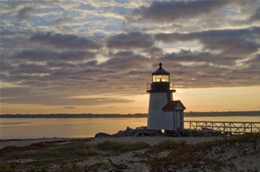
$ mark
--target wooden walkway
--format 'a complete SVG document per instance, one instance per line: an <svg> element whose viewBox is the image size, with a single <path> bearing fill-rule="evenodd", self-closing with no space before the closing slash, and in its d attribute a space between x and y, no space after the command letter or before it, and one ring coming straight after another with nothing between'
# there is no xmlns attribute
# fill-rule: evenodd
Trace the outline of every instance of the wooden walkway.
<svg viewBox="0 0 260 172"><path fill-rule="evenodd" d="M192 130L198 130L203 131L206 133L209 131L218 131L224 134L229 135L239 134L252 133L260 132L260 122L233 122L215 121L184 121L184 123L188 124L189 127L184 129L188 130L187 129L191 131Z"/></svg>

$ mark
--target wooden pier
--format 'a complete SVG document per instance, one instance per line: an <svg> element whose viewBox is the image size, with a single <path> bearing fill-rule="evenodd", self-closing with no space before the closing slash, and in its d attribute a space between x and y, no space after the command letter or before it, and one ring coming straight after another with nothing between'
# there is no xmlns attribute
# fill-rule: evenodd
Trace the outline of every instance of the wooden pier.
<svg viewBox="0 0 260 172"><path fill-rule="evenodd" d="M204 134L211 133L212 131L217 132L221 132L222 134L229 135L236 135L248 133L253 133L260 132L260 122L233 122L215 121L184 121L184 123L188 124L189 127L184 129L190 131L190 136L193 136L192 131L198 131L206 133Z"/></svg>
<svg viewBox="0 0 260 172"><path fill-rule="evenodd" d="M189 137L198 136L217 136L224 135L228 136L235 135L240 135L250 133L260 133L260 122L237 122L217 121L183 121L184 125L184 128L179 128L176 130L167 130L163 131L164 134L168 136L179 137L183 137L191 136Z"/></svg>

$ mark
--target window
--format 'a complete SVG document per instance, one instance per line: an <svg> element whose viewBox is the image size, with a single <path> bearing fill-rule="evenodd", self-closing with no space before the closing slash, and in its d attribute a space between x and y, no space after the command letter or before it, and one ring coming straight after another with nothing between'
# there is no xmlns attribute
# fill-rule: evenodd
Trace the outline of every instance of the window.
<svg viewBox="0 0 260 172"><path fill-rule="evenodd" d="M169 82L169 75L153 75L153 82Z"/></svg>

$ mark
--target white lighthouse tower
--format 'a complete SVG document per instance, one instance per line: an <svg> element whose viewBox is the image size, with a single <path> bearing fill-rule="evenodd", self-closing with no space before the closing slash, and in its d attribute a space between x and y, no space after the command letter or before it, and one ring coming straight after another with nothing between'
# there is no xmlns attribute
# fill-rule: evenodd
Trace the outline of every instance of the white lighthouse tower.
<svg viewBox="0 0 260 172"><path fill-rule="evenodd" d="M170 73L163 69L162 67L162 63L159 63L159 68L155 71L152 74L152 82L147 91L150 95L149 103L148 116L147 128L153 130L174 130L183 129L184 114L183 112L185 108L181 101L179 100L175 100L174 102L173 98L172 93L176 91L173 86L172 88L170 82Z"/></svg>

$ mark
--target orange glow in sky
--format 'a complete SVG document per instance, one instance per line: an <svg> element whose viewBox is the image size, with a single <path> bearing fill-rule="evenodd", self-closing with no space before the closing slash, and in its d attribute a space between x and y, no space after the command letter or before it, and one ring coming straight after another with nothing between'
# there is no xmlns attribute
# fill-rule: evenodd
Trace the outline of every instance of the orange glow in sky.
<svg viewBox="0 0 260 172"><path fill-rule="evenodd" d="M260 109L259 105L260 103L259 97L255 95L257 92L260 93L260 87L234 87L230 88L211 88L189 89L177 89L177 93L173 93L173 99L182 101L186 107L186 112L193 111L201 112L214 111L256 111ZM115 113L124 114L147 113L148 106L149 100L149 94L129 96L122 96L123 99L127 99L133 101L128 103L120 103L103 105L79 106L68 107L64 108L64 106L49 106L45 105L25 104L18 104L14 105L10 104L1 104L1 113L3 114L8 113L12 114L21 113L31 114L38 113L42 114L49 113L103 113L110 114Z"/></svg>
<svg viewBox="0 0 260 172"><path fill-rule="evenodd" d="M0 16L1 20L0 29L1 44L0 53L0 78L1 114L34 113L40 114L53 113L117 113L122 114L147 113L149 96L146 92L146 85L152 82L152 72L158 69L158 64L162 63L165 70L170 73L170 78L163 78L161 80L176 84L177 91L173 96L173 100L181 100L186 107L186 111L260 111L260 24L259 15L260 5L259 1L213 1L197 0L193 1L159 0L118 1L110 0L103 1L92 0L90 1L56 1L52 3L41 1L0 1Z"/></svg>

